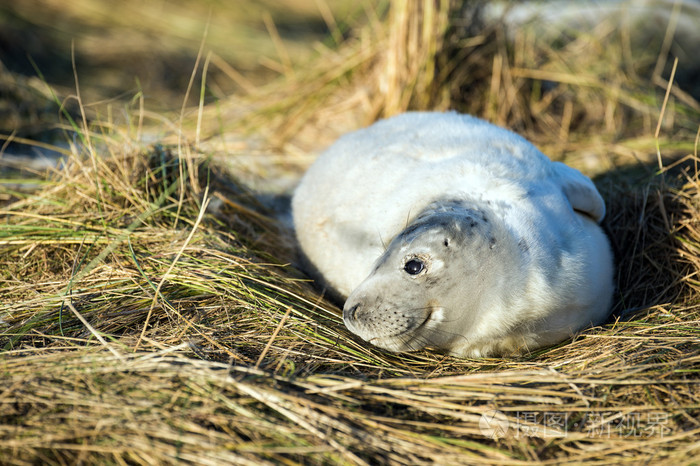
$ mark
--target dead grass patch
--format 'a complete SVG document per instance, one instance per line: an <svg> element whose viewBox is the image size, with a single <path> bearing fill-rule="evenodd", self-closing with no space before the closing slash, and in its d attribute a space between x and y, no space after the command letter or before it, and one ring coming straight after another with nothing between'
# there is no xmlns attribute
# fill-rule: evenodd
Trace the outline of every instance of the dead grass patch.
<svg viewBox="0 0 700 466"><path fill-rule="evenodd" d="M195 145L195 131L180 133L180 144L145 146L118 131L75 125L84 142L74 145L66 166L51 175L49 185L29 195L16 193L0 213L1 372L5 380L0 396L0 452L7 463L284 463L487 463L492 464L690 462L699 454L700 319L697 276L700 245L696 110L673 97L658 142L652 137L664 91L643 78L625 78L608 68L558 69L557 64L589 66L576 41L554 51L525 40L510 47L496 27L466 28L462 11L447 2L396 2L386 19L379 19L307 70L238 104L232 102L204 110L202 127L186 117L184 125L202 129L201 144ZM353 339L343 327L338 309L324 300L293 266L287 234L247 189L230 181L238 174L222 167L218 159L236 134L234 154L256 150L277 155L284 170L297 170L306 147L322 145L335 131L407 109L449 106L479 114L519 130L553 155L596 175L609 205L608 225L618 256L617 320L585 331L571 341L519 358L460 360L426 351L403 355L383 353ZM502 413L498 436L482 415L495 411ZM655 141L660 145L666 169L656 167ZM255 130L263 136L251 143L239 136ZM543 92L544 81L557 83L551 91ZM409 67L399 58L410 55Z"/></svg>

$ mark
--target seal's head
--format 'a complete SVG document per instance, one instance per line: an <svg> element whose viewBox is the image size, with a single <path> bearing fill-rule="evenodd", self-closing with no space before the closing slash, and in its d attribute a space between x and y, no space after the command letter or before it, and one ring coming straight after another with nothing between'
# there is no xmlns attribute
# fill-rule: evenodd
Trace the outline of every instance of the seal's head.
<svg viewBox="0 0 700 466"><path fill-rule="evenodd" d="M349 296L344 306L343 317L347 328L363 339L379 347L396 352L415 350L428 346L449 350L465 344L473 335L472 329L485 317L484 309L502 304L493 302L494 295L489 290L502 287L504 278L509 275L505 269L509 267L518 268L504 243L511 242L505 233L483 209L453 208L436 210L429 209L417 218L390 243L385 252L377 261L372 272Z"/></svg>

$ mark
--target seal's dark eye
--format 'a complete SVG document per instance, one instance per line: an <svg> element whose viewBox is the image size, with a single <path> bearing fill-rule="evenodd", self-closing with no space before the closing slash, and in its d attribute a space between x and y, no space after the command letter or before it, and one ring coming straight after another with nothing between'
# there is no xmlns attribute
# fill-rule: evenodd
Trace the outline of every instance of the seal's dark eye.
<svg viewBox="0 0 700 466"><path fill-rule="evenodd" d="M420 273L424 268L424 263L417 259L412 259L405 263L404 269L408 274L412 275L416 275Z"/></svg>

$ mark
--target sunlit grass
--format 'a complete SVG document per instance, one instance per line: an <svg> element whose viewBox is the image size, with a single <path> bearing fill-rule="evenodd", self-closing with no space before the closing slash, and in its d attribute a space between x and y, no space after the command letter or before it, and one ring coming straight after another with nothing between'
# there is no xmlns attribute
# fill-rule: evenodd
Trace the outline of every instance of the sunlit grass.
<svg viewBox="0 0 700 466"><path fill-rule="evenodd" d="M522 464L530 462L688 462L697 456L700 368L699 225L696 111L671 97L658 139L654 136L665 88L599 64L574 45L556 51L527 37L510 50L491 26L455 40L455 11L445 2L394 2L388 15L378 6L366 27L337 46L325 49L321 59L272 83L202 108L166 118L134 106L128 129L114 122L87 118L69 127L76 135L65 163L31 191L4 189L0 214L0 370L5 382L0 401L0 456L9 463L265 463L457 463ZM325 299L297 267L291 234L240 178L299 174L317 151L339 133L405 109L450 108L473 112L520 131L550 154L595 175L609 207L606 223L618 259L615 316L602 327L586 330L572 340L516 358L457 359L429 351L398 355L380 351L352 337L343 325L338 305ZM506 436L495 440L483 434L482 413L500 410L510 424ZM136 136L159 131L166 127L155 145ZM542 80L556 77L556 87L545 93ZM657 167L656 144L661 148L663 170ZM614 64L615 51L610 44L605 59ZM410 55L410 67L396 58Z"/></svg>

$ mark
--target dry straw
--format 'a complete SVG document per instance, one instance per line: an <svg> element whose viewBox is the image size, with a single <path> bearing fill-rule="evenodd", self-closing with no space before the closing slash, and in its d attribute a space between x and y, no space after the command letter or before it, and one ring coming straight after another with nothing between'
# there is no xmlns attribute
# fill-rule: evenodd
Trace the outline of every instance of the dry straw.
<svg viewBox="0 0 700 466"><path fill-rule="evenodd" d="M285 77L273 87L251 89L249 98L205 109L197 122L184 120L179 145L147 147L95 122L75 128L91 145L73 146L65 167L51 175L51 184L30 195L13 193L0 212L1 325L0 456L3 463L165 464L187 462L202 464L389 464L661 463L690 463L700 455L700 279L700 244L697 136L698 114L671 83L663 89L617 65L624 52L611 31L573 38L555 50L525 32L509 42L499 28L481 24L449 2L395 2L386 16L372 9L368 26L305 69L292 72L284 59ZM617 254L618 288L614 316L606 325L585 331L570 341L520 357L462 360L426 351L401 356L378 351L351 337L342 325L338 308L324 300L299 271L285 264L294 259L286 233L259 202L213 159L222 148L206 137L266 133L261 152L281 151L280 164L289 170L308 161L296 156L315 144L316 150L336 131L411 108L445 108L449 106L475 113L519 130L551 154L593 174L609 203L608 228ZM656 139L653 133L666 87L671 95ZM214 125L215 114L226 115L231 127ZM238 138L238 152L253 151ZM663 168L656 166L657 143Z"/></svg>

